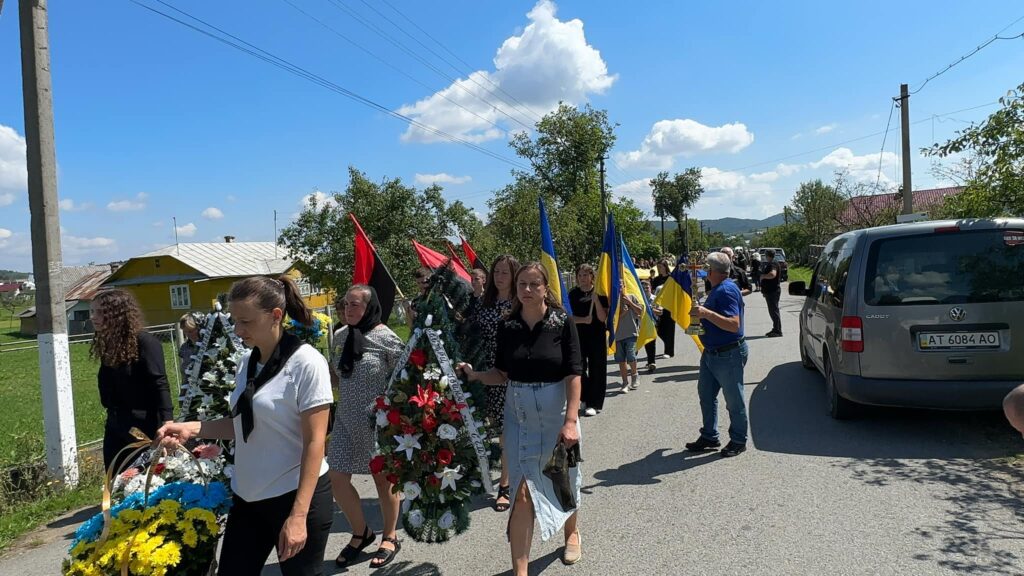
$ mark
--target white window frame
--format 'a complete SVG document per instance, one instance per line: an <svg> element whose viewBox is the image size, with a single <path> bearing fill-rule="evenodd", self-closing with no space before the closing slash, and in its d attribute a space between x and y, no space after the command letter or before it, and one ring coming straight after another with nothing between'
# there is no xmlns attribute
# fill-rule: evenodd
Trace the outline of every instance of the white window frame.
<svg viewBox="0 0 1024 576"><path fill-rule="evenodd" d="M169 287L170 295L171 308L176 310L181 309L191 309L190 287L186 284L182 284L178 285L172 285Z"/></svg>
<svg viewBox="0 0 1024 576"><path fill-rule="evenodd" d="M300 296L305 297L311 296L314 292L313 287L308 279L304 277L300 277L300 278L296 280L296 285L299 290Z"/></svg>

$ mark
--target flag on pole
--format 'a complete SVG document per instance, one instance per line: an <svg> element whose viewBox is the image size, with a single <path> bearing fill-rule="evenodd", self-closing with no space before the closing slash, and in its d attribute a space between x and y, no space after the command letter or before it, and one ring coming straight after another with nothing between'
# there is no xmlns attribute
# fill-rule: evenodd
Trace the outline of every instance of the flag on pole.
<svg viewBox="0 0 1024 576"><path fill-rule="evenodd" d="M460 236L461 242L461 247L470 267L487 271L487 268L479 258L474 250L465 238Z"/></svg>
<svg viewBox="0 0 1024 576"><path fill-rule="evenodd" d="M645 306L641 316L636 345L638 351L649 342L655 340L657 336L655 315L646 291L643 288L631 257L623 240L621 240L623 278L625 293L633 296Z"/></svg>
<svg viewBox="0 0 1024 576"><path fill-rule="evenodd" d="M687 257L684 253L679 258L676 266L662 286L661 290L655 301L656 304L671 312L672 317L681 328L686 329L690 324L690 309L693 303L692 290L692 280ZM703 353L703 347L697 335L690 335L698 348Z"/></svg>
<svg viewBox="0 0 1024 576"><path fill-rule="evenodd" d="M573 315L568 296L568 292L565 287L557 265L557 260L543 198L538 198L539 206L541 233L541 252L540 261L546 272L549 279L549 288L556 300L561 302L563 307L568 314Z"/></svg>
<svg viewBox="0 0 1024 576"><path fill-rule="evenodd" d="M359 223L353 213L348 213L355 228L354 247L353 284L366 284L376 291L381 310L382 322L387 323L395 301L396 293L400 293L396 283L386 266L380 258L372 243Z"/></svg>
<svg viewBox="0 0 1024 576"><path fill-rule="evenodd" d="M432 269L444 266L450 261L453 270L458 276L467 282L471 282L470 276L460 261L454 260L417 242L412 239L412 243L422 266Z"/></svg>
<svg viewBox="0 0 1024 576"><path fill-rule="evenodd" d="M620 263L618 242L613 216L609 214L601 253L599 258L595 281L595 291L597 295L607 297L609 303L606 322L608 351L609 355L614 352L615 342L615 334L618 322L620 291L620 281L622 268Z"/></svg>
<svg viewBox="0 0 1024 576"><path fill-rule="evenodd" d="M461 259L451 243L446 241L447 248L453 262L457 262L461 266L468 271L468 269Z"/></svg>

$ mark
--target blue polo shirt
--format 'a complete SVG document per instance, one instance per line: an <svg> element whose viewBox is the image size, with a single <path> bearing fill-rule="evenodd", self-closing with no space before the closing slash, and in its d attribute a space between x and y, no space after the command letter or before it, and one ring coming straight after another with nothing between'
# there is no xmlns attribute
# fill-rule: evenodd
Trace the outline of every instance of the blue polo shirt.
<svg viewBox="0 0 1024 576"><path fill-rule="evenodd" d="M725 317L740 316L740 327L737 333L728 332L716 326L710 320L704 319L700 321L706 333L699 338L705 348L714 349L736 342L743 337L744 324L743 315L743 308L744 304L740 290L736 283L727 279L712 289L703 306Z"/></svg>

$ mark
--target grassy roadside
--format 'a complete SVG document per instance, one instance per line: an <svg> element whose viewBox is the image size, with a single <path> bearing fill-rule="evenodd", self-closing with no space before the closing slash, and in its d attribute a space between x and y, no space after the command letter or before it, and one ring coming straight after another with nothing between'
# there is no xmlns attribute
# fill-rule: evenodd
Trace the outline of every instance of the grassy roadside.
<svg viewBox="0 0 1024 576"><path fill-rule="evenodd" d="M807 267L802 267L794 266L789 268L788 275L789 282L802 281L806 283L810 281L812 274L812 269Z"/></svg>

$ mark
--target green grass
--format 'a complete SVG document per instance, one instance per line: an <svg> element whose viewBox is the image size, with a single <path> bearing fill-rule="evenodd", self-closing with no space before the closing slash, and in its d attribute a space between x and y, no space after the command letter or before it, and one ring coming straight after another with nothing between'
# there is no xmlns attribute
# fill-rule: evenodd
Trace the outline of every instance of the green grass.
<svg viewBox="0 0 1024 576"><path fill-rule="evenodd" d="M801 267L795 266L789 268L788 275L789 282L802 281L809 284L812 274L812 269L807 267Z"/></svg>
<svg viewBox="0 0 1024 576"><path fill-rule="evenodd" d="M23 337L19 334L20 330L20 319L16 316L27 308L16 308L12 317L10 309L0 309L0 343L6 343L21 341Z"/></svg>

